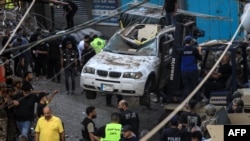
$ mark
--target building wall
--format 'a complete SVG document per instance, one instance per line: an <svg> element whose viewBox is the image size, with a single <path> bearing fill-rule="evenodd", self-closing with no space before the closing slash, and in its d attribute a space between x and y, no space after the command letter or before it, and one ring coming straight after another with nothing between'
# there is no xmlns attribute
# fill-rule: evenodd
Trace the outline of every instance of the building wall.
<svg viewBox="0 0 250 141"><path fill-rule="evenodd" d="M239 19L240 14L239 5L239 1L231 0L187 0L185 4L185 10L186 10L199 13L228 18L228 20L215 19L211 18L197 18L197 26L205 31L205 37L199 38L198 41L200 42L204 41L217 39L230 40L234 34L239 24Z"/></svg>
<svg viewBox="0 0 250 141"><path fill-rule="evenodd" d="M102 25L98 24L91 27L95 28L95 29L100 31L107 37L111 37L116 31L120 29L121 28L117 25L118 26L106 25ZM164 0L149 0L148 2L159 5L160 6L162 6L164 2ZM121 6L126 5L126 4L131 2L136 1L136 0L120 0L119 6ZM143 1L141 0L137 0L138 1ZM182 1L184 0L180 0Z"/></svg>
<svg viewBox="0 0 250 141"><path fill-rule="evenodd" d="M119 26L115 26L101 25L97 25L99 24L92 26L93 27L100 31L109 37L111 37L115 32L116 31L121 28ZM163 6L165 0L148 0L149 3L155 4L159 6L159 7ZM135 1L144 1L142 0L121 0L120 2L120 6L122 6L128 3ZM186 1L187 0L178 0L178 6L179 8L183 8Z"/></svg>
<svg viewBox="0 0 250 141"><path fill-rule="evenodd" d="M201 18L197 17L197 26L205 31L205 36L198 39L199 42L215 39L222 39L227 40L231 38L236 30L239 24L239 19L240 13L239 6L239 2L234 0L187 0L189 1L182 0L178 0L178 8L192 12L193 12L215 16L220 16L226 18L230 20L222 20L210 18ZM92 19L93 14L92 12L93 8L92 5L91 0L72 0L78 4L79 10L74 18L75 18L75 25L81 24ZM90 26L104 33L107 37L111 37L120 27L117 25L98 24ZM56 25L54 26L58 29L63 29L63 27L66 27L66 19L62 15L62 7L58 8L55 7L54 10L55 14L54 15ZM159 7L163 5L164 0L149 0L148 2L159 5ZM120 0L119 7L133 1L131 0Z"/></svg>
<svg viewBox="0 0 250 141"><path fill-rule="evenodd" d="M83 23L91 19L91 15L90 10L91 0L71 0L78 5L78 10L75 15L74 18L75 25L78 25ZM65 28L66 26L66 19L63 15L63 8L62 6L58 6L54 5L54 16L55 28L59 30L61 30Z"/></svg>
<svg viewBox="0 0 250 141"><path fill-rule="evenodd" d="M90 20L92 20L93 16L92 10L93 0L74 0L72 1L78 4L78 8L80 11L79 10L74 18L75 24L76 25L78 25ZM105 36L109 38L110 37L120 28L118 25L119 24L115 25L104 24L100 23L101 24L97 24L90 26L93 28L102 32ZM66 28L66 21L65 17L62 16L63 11L61 6L54 6L54 14L55 28L58 29L63 29L65 26ZM116 0L118 3L118 7L119 7L128 3L132 1L130 0ZM164 1L165 0L149 0L149 2L156 4L162 5Z"/></svg>

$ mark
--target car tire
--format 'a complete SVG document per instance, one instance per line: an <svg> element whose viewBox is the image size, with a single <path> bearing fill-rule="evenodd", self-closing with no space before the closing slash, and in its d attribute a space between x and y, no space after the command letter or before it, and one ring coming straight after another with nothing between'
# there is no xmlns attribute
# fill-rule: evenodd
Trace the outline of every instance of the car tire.
<svg viewBox="0 0 250 141"><path fill-rule="evenodd" d="M93 91L85 90L85 95L86 99L95 99L97 94L95 91Z"/></svg>
<svg viewBox="0 0 250 141"><path fill-rule="evenodd" d="M152 92L153 86L153 81L149 79L150 80L147 80L144 90L144 94L139 98L139 103L141 106L145 106L149 108L150 106L151 97L150 94Z"/></svg>

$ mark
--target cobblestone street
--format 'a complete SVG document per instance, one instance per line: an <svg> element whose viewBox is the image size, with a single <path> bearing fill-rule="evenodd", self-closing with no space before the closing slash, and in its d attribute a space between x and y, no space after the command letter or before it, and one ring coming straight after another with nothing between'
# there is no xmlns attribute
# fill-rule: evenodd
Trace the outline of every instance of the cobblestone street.
<svg viewBox="0 0 250 141"><path fill-rule="evenodd" d="M81 94L81 89L79 85L79 74L76 78L76 92L74 95L70 94L71 95L66 95L64 86L64 75L62 75L62 79L61 83L57 83L44 80L40 80L36 82L33 82L35 89L40 90L51 92L56 89L60 91L53 99L50 105L55 115L60 117L64 123L65 131L68 136L67 141L79 141L81 138L81 125L80 123L85 116L85 111L86 107L92 105L96 107L97 117L94 121L95 121L97 127L99 127L110 121L110 116L112 112L119 112L116 107L107 107L105 104L105 96L101 95L97 95L97 98L94 100L87 100L84 94ZM159 117L163 111L163 107L161 107L159 103L152 103L151 110L144 108L146 107L139 106L138 98L134 97L124 97L129 103L129 107L133 110L138 112L140 117L140 130L146 129L151 130L157 123ZM156 141L160 139L158 139L159 133L152 138L151 137L150 141ZM117 99L114 95L112 101L115 106Z"/></svg>

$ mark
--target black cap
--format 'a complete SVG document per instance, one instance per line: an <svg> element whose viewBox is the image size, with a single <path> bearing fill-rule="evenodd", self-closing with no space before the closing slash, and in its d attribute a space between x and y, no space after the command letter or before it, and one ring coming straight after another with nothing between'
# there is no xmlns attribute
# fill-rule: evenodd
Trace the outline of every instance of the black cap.
<svg viewBox="0 0 250 141"><path fill-rule="evenodd" d="M178 122L179 120L178 116L174 115L176 116L174 116L168 121L172 124L170 125L177 126L178 126Z"/></svg>
<svg viewBox="0 0 250 141"><path fill-rule="evenodd" d="M194 40L193 37L189 36L188 36L187 35L184 39L184 43L192 43L190 42Z"/></svg>
<svg viewBox="0 0 250 141"><path fill-rule="evenodd" d="M71 44L72 44L72 41L68 41L67 40L66 45Z"/></svg>
<svg viewBox="0 0 250 141"><path fill-rule="evenodd" d="M132 127L129 125L125 125L124 127L123 125L122 132L131 131Z"/></svg>

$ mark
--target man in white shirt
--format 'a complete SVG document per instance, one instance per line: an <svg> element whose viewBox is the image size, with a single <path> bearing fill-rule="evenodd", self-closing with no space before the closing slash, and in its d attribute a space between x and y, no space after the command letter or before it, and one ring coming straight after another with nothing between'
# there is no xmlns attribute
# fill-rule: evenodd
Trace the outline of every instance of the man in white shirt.
<svg viewBox="0 0 250 141"><path fill-rule="evenodd" d="M82 56L82 52L84 49L84 42L89 41L90 41L90 36L89 35L85 35L83 40L80 41L78 45L78 46L79 59L80 61Z"/></svg>

